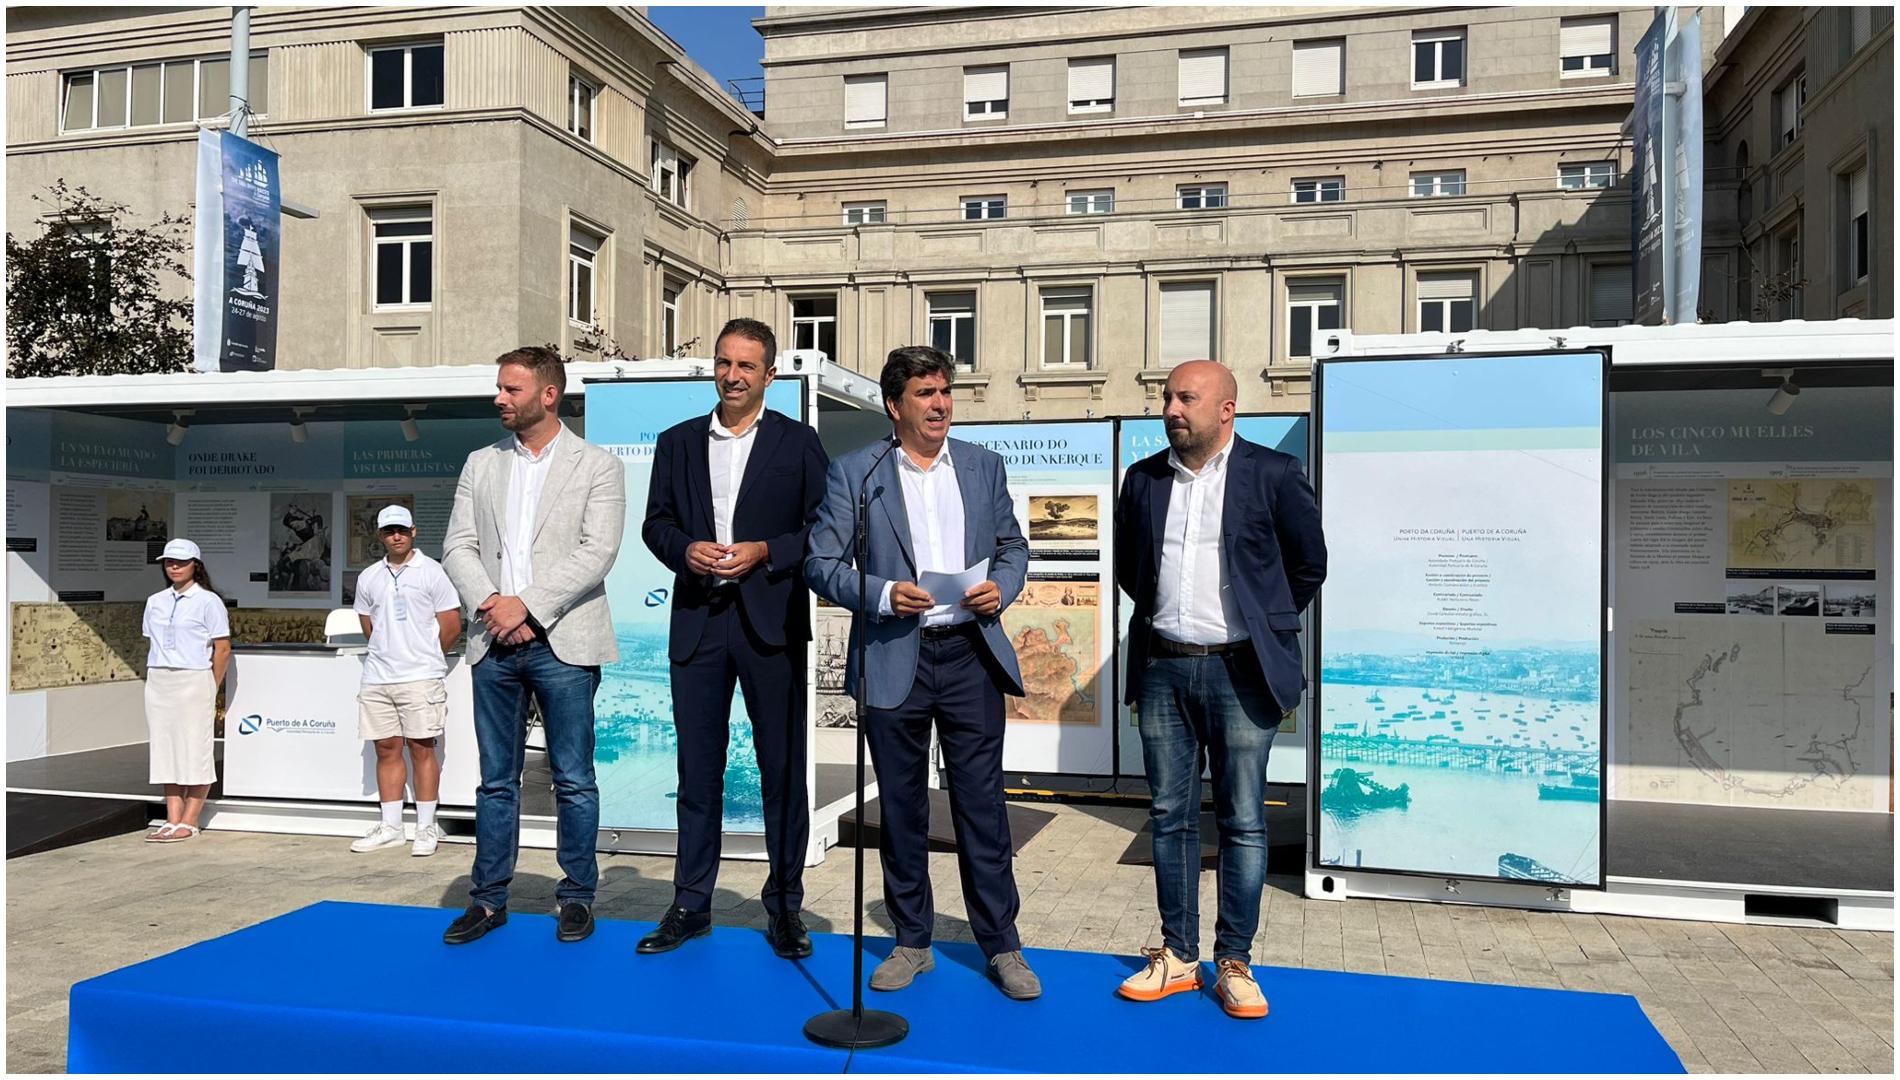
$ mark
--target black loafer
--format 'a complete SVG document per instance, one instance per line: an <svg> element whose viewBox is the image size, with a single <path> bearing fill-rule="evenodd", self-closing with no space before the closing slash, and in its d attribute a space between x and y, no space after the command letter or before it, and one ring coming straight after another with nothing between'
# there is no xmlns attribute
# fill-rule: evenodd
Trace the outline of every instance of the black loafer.
<svg viewBox="0 0 1900 1080"><path fill-rule="evenodd" d="M811 941L798 911L787 911L769 921L766 931L766 938L776 955L782 958L794 960L811 957L813 950Z"/></svg>
<svg viewBox="0 0 1900 1080"><path fill-rule="evenodd" d="M488 932L505 924L507 920L507 913L505 908L490 912L479 904L471 904L465 912L453 922L443 935L444 943L453 945L468 943L476 940Z"/></svg>
<svg viewBox="0 0 1900 1080"><path fill-rule="evenodd" d="M594 919L589 905L578 902L567 902L560 909L557 925L557 940L564 942L575 942L590 936L594 929Z"/></svg>
<svg viewBox="0 0 1900 1080"><path fill-rule="evenodd" d="M641 954L653 954L671 951L693 938L709 934L712 929L710 912L689 913L675 905L667 910L656 929L641 939L635 950Z"/></svg>

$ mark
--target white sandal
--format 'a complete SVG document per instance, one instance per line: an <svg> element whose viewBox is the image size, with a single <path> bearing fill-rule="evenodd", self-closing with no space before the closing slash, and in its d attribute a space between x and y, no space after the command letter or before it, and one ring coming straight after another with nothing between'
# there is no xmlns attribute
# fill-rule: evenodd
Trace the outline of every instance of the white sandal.
<svg viewBox="0 0 1900 1080"><path fill-rule="evenodd" d="M179 842L198 835L201 831L199 827L187 824L179 823L170 826L171 832L163 837L155 837L153 842L166 843Z"/></svg>
<svg viewBox="0 0 1900 1080"><path fill-rule="evenodd" d="M144 838L144 842L169 842L173 837L173 832L179 827L173 823L167 822L153 832L147 834Z"/></svg>

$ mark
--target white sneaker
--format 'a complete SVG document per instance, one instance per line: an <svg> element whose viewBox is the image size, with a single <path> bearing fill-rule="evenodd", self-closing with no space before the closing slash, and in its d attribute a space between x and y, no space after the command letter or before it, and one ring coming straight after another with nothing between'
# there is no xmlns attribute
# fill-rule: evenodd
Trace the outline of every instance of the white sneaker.
<svg viewBox="0 0 1900 1080"><path fill-rule="evenodd" d="M418 826L410 855L417 857L426 857L434 854L440 840L445 839L446 833L438 823L432 823L427 826Z"/></svg>
<svg viewBox="0 0 1900 1080"><path fill-rule="evenodd" d="M403 830L399 827L380 822L376 826L351 845L351 852L363 853L402 844L404 840Z"/></svg>

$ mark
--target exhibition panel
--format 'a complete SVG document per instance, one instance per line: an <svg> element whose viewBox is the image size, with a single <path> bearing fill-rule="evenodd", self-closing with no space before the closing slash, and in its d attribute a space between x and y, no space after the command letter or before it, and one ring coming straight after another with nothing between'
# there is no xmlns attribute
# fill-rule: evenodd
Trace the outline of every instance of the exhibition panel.
<svg viewBox="0 0 1900 1080"><path fill-rule="evenodd" d="M1312 784L1318 866L1594 887L1602 882L1603 411L1605 355L1593 353L1326 360L1318 367L1316 425L1318 490L1330 552L1329 576L1317 615L1319 754Z"/></svg>

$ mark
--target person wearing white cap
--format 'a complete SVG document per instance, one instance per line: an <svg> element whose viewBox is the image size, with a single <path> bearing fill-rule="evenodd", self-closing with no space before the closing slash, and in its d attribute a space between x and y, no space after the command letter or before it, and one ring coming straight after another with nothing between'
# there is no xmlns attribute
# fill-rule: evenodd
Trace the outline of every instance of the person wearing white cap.
<svg viewBox="0 0 1900 1080"><path fill-rule="evenodd" d="M368 642L359 697L359 735L375 744L381 815L379 822L350 846L353 852L368 852L404 843L402 820L405 780L412 780L417 809L417 824L411 855L432 856L443 834L435 818L439 794L440 764L436 749L447 715L446 651L461 633L460 598L439 563L416 550L414 519L408 508L396 503L382 508L377 517L378 538L387 552L385 558L360 572L353 602ZM410 766L406 771L403 753L406 742Z"/></svg>
<svg viewBox="0 0 1900 1080"><path fill-rule="evenodd" d="M145 837L148 842L182 842L199 834L198 821L216 772L214 756L215 698L231 658L229 620L223 600L214 591L197 545L188 539L171 539L162 550L160 562L167 587L147 598L141 633L149 639L144 704L150 736L150 782L165 786L166 823Z"/></svg>

